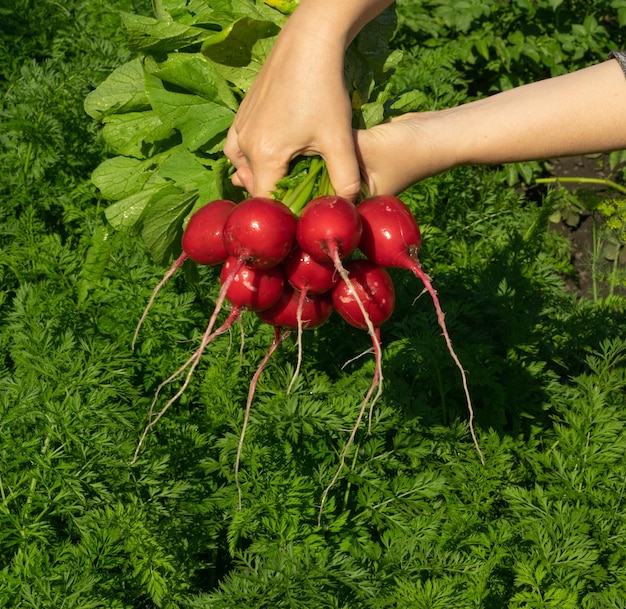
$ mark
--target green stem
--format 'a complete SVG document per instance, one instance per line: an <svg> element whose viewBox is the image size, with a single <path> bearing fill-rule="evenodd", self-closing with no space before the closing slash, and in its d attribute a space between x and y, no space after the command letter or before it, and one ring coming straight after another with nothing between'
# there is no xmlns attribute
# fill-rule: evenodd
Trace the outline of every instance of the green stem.
<svg viewBox="0 0 626 609"><path fill-rule="evenodd" d="M622 245L619 243L617 243L615 255L613 262L610 282L609 289L609 297L612 297L614 294L614 292L619 265L619 258Z"/></svg>
<svg viewBox="0 0 626 609"><path fill-rule="evenodd" d="M561 182L566 183L584 183L605 185L613 188L625 194L626 194L626 187L619 184L611 180L600 178L572 177L555 177L551 178L540 178L535 181L539 184L544 183L557 183Z"/></svg>
<svg viewBox="0 0 626 609"><path fill-rule="evenodd" d="M318 187L317 196L331 195L335 194L332 184L330 180L328 172L324 166L324 170L320 178L319 186Z"/></svg>
<svg viewBox="0 0 626 609"><path fill-rule="evenodd" d="M594 303L598 303L597 276L597 268L599 255L598 252L597 225L595 214L592 214L592 241L593 245L592 264L592 279L593 297Z"/></svg>
<svg viewBox="0 0 626 609"><path fill-rule="evenodd" d="M282 201L294 214L299 215L302 210L312 197L312 195L318 175L326 167L321 157L313 157L310 164L308 175L296 186L291 190L287 191Z"/></svg>

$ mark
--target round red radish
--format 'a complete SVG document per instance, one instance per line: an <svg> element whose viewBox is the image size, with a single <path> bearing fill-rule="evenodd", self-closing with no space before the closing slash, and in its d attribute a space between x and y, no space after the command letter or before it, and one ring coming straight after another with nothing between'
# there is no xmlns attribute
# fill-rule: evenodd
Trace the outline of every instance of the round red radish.
<svg viewBox="0 0 626 609"><path fill-rule="evenodd" d="M285 273L285 277L289 284L297 290L305 291L309 294L322 293L331 289L337 281L338 277L333 264L329 261L317 261L309 254L298 247L296 247L283 262L283 268Z"/></svg>
<svg viewBox="0 0 626 609"><path fill-rule="evenodd" d="M226 219L235 206L234 202L226 200L213 200L195 212L190 218L184 231L181 244L183 251L166 272L155 287L138 323L133 336L131 345L133 349L140 329L157 295L166 283L184 263L187 257L200 264L213 265L223 262L228 256L223 239L223 229Z"/></svg>
<svg viewBox="0 0 626 609"><path fill-rule="evenodd" d="M276 266L266 269L252 268L241 264L237 258L229 257L223 264L220 276L221 285L225 283L231 274L234 273L231 284L226 292L226 297L234 306L253 311L259 311L270 307L276 303L282 294L285 285L284 274L281 266Z"/></svg>
<svg viewBox="0 0 626 609"><path fill-rule="evenodd" d="M290 329L298 329L298 314L300 310L301 328L306 329L311 329L321 326L328 320L332 313L333 307L330 292L309 295L294 289L290 286L286 286L278 302L271 307L257 313L261 320L270 325Z"/></svg>
<svg viewBox="0 0 626 609"><path fill-rule="evenodd" d="M390 195L378 195L365 200L357 207L364 227L359 247L368 259L381 266L403 268L410 271L423 282L432 299L436 312L439 325L443 333L448 350L460 373L468 407L470 432L481 461L484 463L484 458L476 437L473 425L474 414L465 371L452 345L445 321L445 316L440 304L437 292L433 286L430 278L422 269L418 256L421 244L421 237L418 224L407 206L397 197Z"/></svg>
<svg viewBox="0 0 626 609"><path fill-rule="evenodd" d="M182 248L189 258L200 264L211 265L221 263L228 257L223 238L223 229L227 217L236 205L233 201L225 200L214 200L197 210L191 217L184 231L182 239Z"/></svg>
<svg viewBox="0 0 626 609"><path fill-rule="evenodd" d="M357 259L346 262L345 268L349 275L350 280L372 324L376 328L389 319L395 307L395 289L389 273L382 267L368 260ZM353 326L362 329L367 328L367 324L354 293L342 278L332 290L332 301L335 309L343 319Z"/></svg>
<svg viewBox="0 0 626 609"><path fill-rule="evenodd" d="M363 228L359 248L370 260L381 266L405 268L409 267L409 260L416 260L421 246L421 236L418 224L410 210L400 199L391 195L378 195L364 200L358 205L357 209L362 221Z"/></svg>
<svg viewBox="0 0 626 609"><path fill-rule="evenodd" d="M229 255L243 261L248 267L257 268L270 268L280 263L287 255L291 251L294 241L296 222L296 217L287 206L280 202L272 199L260 197L255 197L246 200L235 206L227 218L224 226L223 235L224 243Z"/></svg>
<svg viewBox="0 0 626 609"><path fill-rule="evenodd" d="M301 249L310 254L315 260L324 261L333 260L333 250L337 251L339 257L348 257L358 246L362 231L361 220L356 207L347 199L332 195L325 195L312 200L306 205L297 221L296 232L296 240Z"/></svg>

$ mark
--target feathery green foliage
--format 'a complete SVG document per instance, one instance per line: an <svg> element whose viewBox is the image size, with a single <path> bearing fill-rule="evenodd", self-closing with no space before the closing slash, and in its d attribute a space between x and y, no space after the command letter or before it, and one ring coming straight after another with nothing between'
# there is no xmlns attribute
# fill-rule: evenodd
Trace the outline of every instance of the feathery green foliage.
<svg viewBox="0 0 626 609"><path fill-rule="evenodd" d="M405 196L423 228L422 262L434 279L458 354L468 371L485 465L481 465L468 433L463 391L440 335L430 303L413 277L395 270L398 308L383 330L385 392L374 410L371 435L361 428L318 528L317 509L375 368L368 350L368 336L335 320L304 336L304 368L290 395L285 394L296 362L296 345L287 340L269 362L258 386L242 456L243 509L238 511L233 467L250 379L273 337L253 315L208 348L186 392L152 430L135 464L129 465L156 389L196 348L216 296L216 269L187 270L159 294L134 352L129 346L137 320L162 271L137 237L111 230L102 213L107 204L90 182L90 173L110 154L94 121L82 111L84 98L114 69L132 59L116 10L151 16L147 3L117 0L111 9L90 0L38 3L22 0L0 11L0 159L0 493L0 607L37 609L260 608L622 609L626 604L626 311L623 298L579 299L565 289L564 277L573 275L568 242L546 228L559 197L546 191L539 202L509 183L509 168L460 168L413 186ZM553 44L567 68L599 59L621 43L618 28L624 9L613 3L508 2L420 3L406 0L397 6L401 22L394 41L413 57L397 65L389 91L419 90L421 107L444 107L498 86L497 73L514 83L546 71L540 42L558 28ZM520 15L527 7L527 51L520 63L491 52L500 45L515 50ZM600 25L580 53L568 44L567 31L581 39L591 16ZM489 60L476 48L470 62L462 54L484 29ZM176 383L164 391L163 400L179 388Z"/></svg>

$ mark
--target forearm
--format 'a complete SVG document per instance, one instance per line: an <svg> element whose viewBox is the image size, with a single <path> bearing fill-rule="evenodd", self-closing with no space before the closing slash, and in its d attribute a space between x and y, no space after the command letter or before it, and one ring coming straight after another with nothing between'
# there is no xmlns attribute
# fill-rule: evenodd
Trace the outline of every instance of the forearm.
<svg viewBox="0 0 626 609"><path fill-rule="evenodd" d="M450 153L455 165L504 163L606 151L626 148L626 77L616 60L609 61L569 74L526 85L440 113L453 149Z"/></svg>

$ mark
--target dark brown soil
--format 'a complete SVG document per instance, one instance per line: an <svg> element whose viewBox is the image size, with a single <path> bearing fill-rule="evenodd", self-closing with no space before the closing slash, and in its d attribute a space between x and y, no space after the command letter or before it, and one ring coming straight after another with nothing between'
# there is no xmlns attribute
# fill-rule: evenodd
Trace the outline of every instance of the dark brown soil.
<svg viewBox="0 0 626 609"><path fill-rule="evenodd" d="M579 296L584 297L593 296L592 265L593 239L593 218L588 214L584 213L579 216L579 221L576 225L572 226L563 221L551 224L552 228L570 240L572 251L572 262L575 269L575 279L566 278L568 288ZM615 169L611 169L608 163L608 155L598 154L554 159L550 161L552 177L570 177L599 178L615 180ZM589 191L594 191L603 197L624 196L614 190L604 185L573 183L560 183L563 187L580 192L583 188ZM597 286L600 297L607 294L608 286L600 284ZM622 294L626 295L626 291L620 290Z"/></svg>

